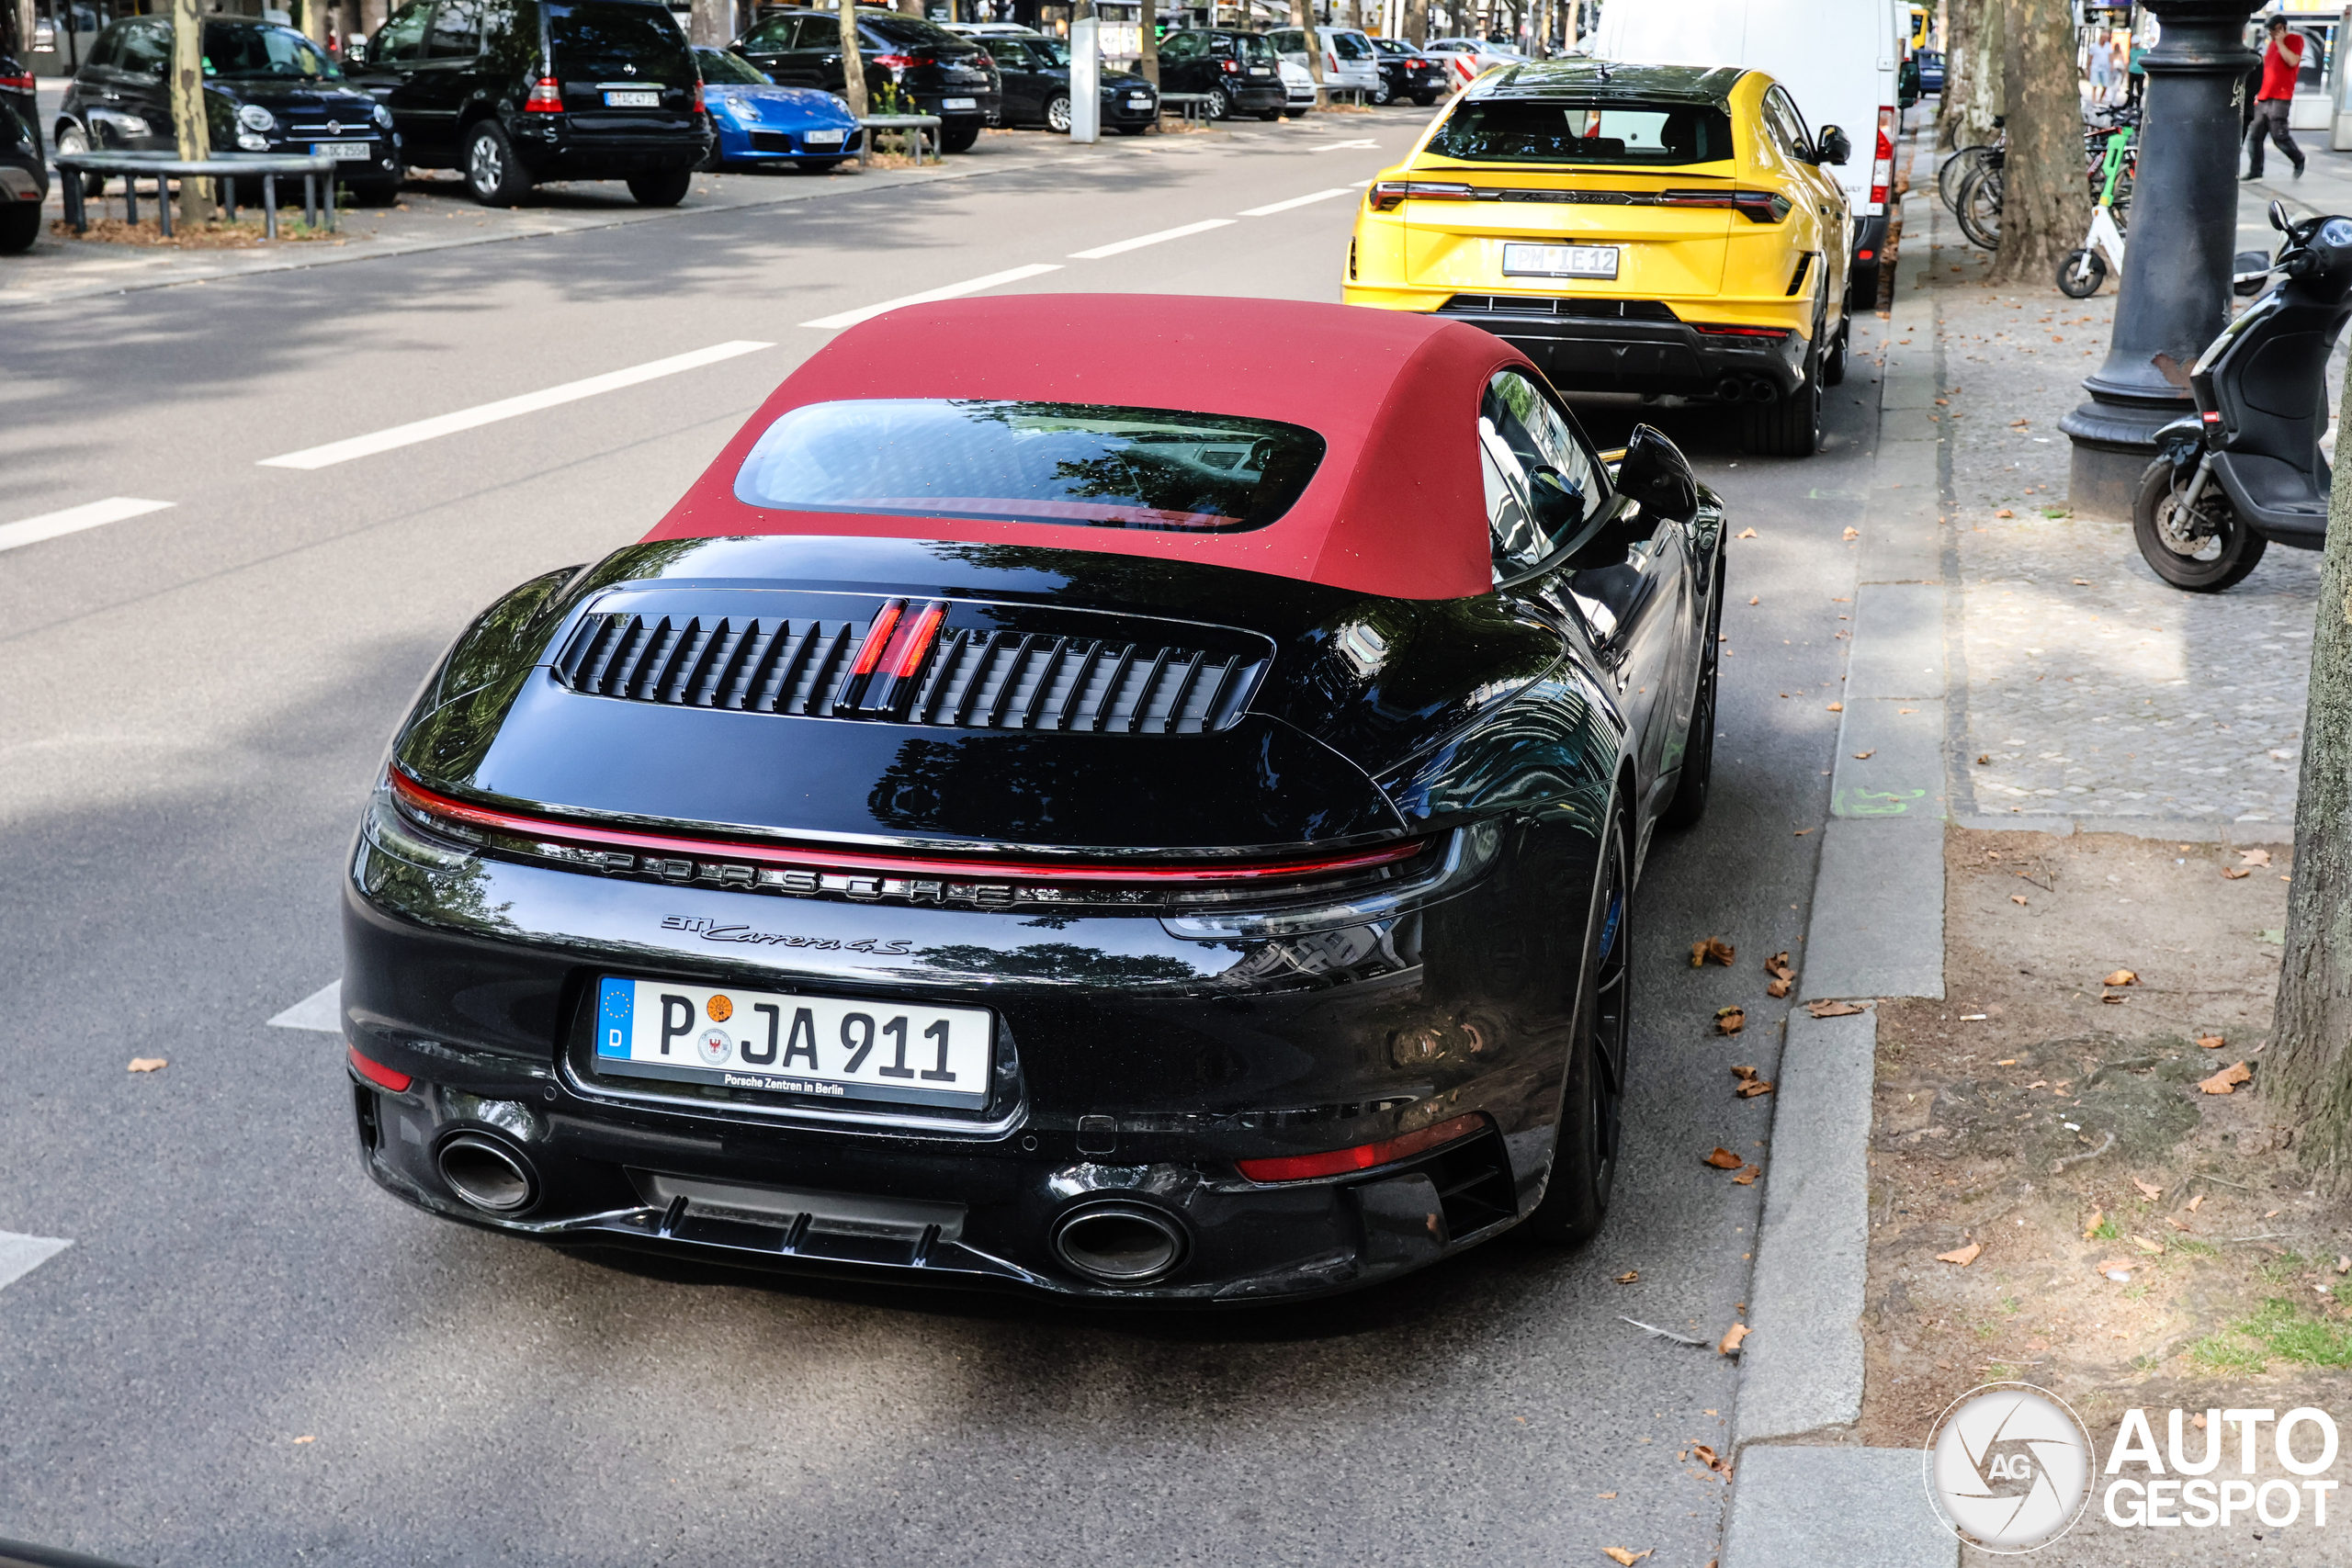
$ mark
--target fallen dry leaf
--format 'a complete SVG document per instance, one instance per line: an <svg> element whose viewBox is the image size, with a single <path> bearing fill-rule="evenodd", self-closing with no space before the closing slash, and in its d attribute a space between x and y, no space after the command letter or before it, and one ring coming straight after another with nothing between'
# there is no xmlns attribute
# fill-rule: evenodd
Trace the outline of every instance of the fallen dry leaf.
<svg viewBox="0 0 2352 1568"><path fill-rule="evenodd" d="M1622 1285L1635 1282L1639 1277L1638 1270L1629 1270L1614 1278L1614 1281Z"/></svg>
<svg viewBox="0 0 2352 1568"><path fill-rule="evenodd" d="M2139 978L2135 972L2128 969L2119 969L2112 972L2103 979L2102 984L2109 987L2127 987L2138 984Z"/></svg>
<svg viewBox="0 0 2352 1568"><path fill-rule="evenodd" d="M1735 963L1735 950L1732 945L1717 938L1711 937L1691 944L1691 966L1697 969L1711 960L1724 966L1733 966Z"/></svg>
<svg viewBox="0 0 2352 1568"><path fill-rule="evenodd" d="M2022 907L2030 907L2028 898L2020 895L2010 895L2010 902Z"/></svg>
<svg viewBox="0 0 2352 1568"><path fill-rule="evenodd" d="M2007 519L2015 517L2012 509L2003 508L1997 510L1996 513L1996 518Z"/></svg>
<svg viewBox="0 0 2352 1568"><path fill-rule="evenodd" d="M1725 1467L1724 1461L1711 1446L1701 1444L1694 1444L1690 1451L1696 1458L1707 1465L1710 1470L1720 1471Z"/></svg>
<svg viewBox="0 0 2352 1568"><path fill-rule="evenodd" d="M2198 1211L2205 1198L2205 1194L2200 1193L2189 1201L2187 1207L2190 1213L2194 1213Z"/></svg>
<svg viewBox="0 0 2352 1568"><path fill-rule="evenodd" d="M298 1445L312 1443L317 1439L315 1434L306 1434L291 1438L292 1443Z"/></svg>
<svg viewBox="0 0 2352 1568"><path fill-rule="evenodd" d="M1794 972L1789 953L1784 951L1772 955L1765 961L1764 966L1767 973L1774 977L1786 980L1794 980Z"/></svg>
<svg viewBox="0 0 2352 1568"><path fill-rule="evenodd" d="M1737 1354L1744 1340L1750 1332L1748 1325L1736 1322L1725 1333L1718 1346L1719 1353L1726 1356Z"/></svg>
<svg viewBox="0 0 2352 1568"><path fill-rule="evenodd" d="M1809 1015L1816 1019L1856 1015L1865 1011L1864 1008L1850 1002L1832 1000L1816 1000L1807 1004Z"/></svg>
<svg viewBox="0 0 2352 1568"><path fill-rule="evenodd" d="M2197 1036L2196 1043L2200 1048L2210 1050L2222 1049L2226 1043L2226 1038L2219 1034Z"/></svg>
<svg viewBox="0 0 2352 1568"><path fill-rule="evenodd" d="M1842 539L1851 541L1859 538L1859 531L1853 527L1849 526L1843 529Z"/></svg>
<svg viewBox="0 0 2352 1568"><path fill-rule="evenodd" d="M160 1057L134 1057L129 1063L128 1071L134 1074L144 1073L152 1073L164 1068L167 1065L167 1059Z"/></svg>
<svg viewBox="0 0 2352 1568"><path fill-rule="evenodd" d="M2162 1254L2165 1250L2164 1244L2135 1234L2128 1234L2128 1239L2143 1251L2153 1256Z"/></svg>
<svg viewBox="0 0 2352 1568"><path fill-rule="evenodd" d="M1726 1036L1737 1034L1743 1029L1745 1021L1744 1009L1736 1006L1727 1006L1715 1010L1714 1023L1717 1032Z"/></svg>
<svg viewBox="0 0 2352 1568"><path fill-rule="evenodd" d="M1759 597L1752 595L1748 603L1751 606L1758 604L1760 602Z"/></svg>
<svg viewBox="0 0 2352 1568"><path fill-rule="evenodd" d="M2191 1227L2184 1221L2176 1215L2166 1215L2166 1223L2177 1230L2184 1232L2189 1231Z"/></svg>
<svg viewBox="0 0 2352 1568"><path fill-rule="evenodd" d="M2018 1059L2011 1058L1998 1060L1994 1064L1997 1066L2010 1066L2018 1065Z"/></svg>
<svg viewBox="0 0 2352 1568"><path fill-rule="evenodd" d="M1812 832L1813 829L1801 829L1794 830L1793 836L1806 836Z"/></svg>
<svg viewBox="0 0 2352 1568"><path fill-rule="evenodd" d="M1744 1099L1754 1098L1773 1092L1775 1087L1772 1082L1756 1077L1742 1081L1736 1089L1736 1096Z"/></svg>
<svg viewBox="0 0 2352 1568"><path fill-rule="evenodd" d="M2136 1260L2127 1258L2114 1258L2102 1260L2094 1266L2097 1272L2106 1275L2120 1272L2126 1274L2136 1266Z"/></svg>
<svg viewBox="0 0 2352 1568"><path fill-rule="evenodd" d="M1826 705L1826 711L1838 713L1842 713L1843 709L1842 702L1834 702Z"/></svg>
<svg viewBox="0 0 2352 1568"><path fill-rule="evenodd" d="M1736 538L1754 538L1758 536L1753 526L1741 531L1738 535L1735 536Z"/></svg>
<svg viewBox="0 0 2352 1568"><path fill-rule="evenodd" d="M1637 1553L1620 1547L1603 1547L1602 1552L1623 1568L1627 1568L1644 1559L1652 1555L1652 1550L1646 1549Z"/></svg>
<svg viewBox="0 0 2352 1568"><path fill-rule="evenodd" d="M1599 1499L1605 1500L1613 1500L1619 1495L1614 1491L1596 1494Z"/></svg>
<svg viewBox="0 0 2352 1568"><path fill-rule="evenodd" d="M2352 1256L2339 1256L2335 1271L2340 1275L2348 1272L2352 1272Z"/></svg>
<svg viewBox="0 0 2352 1568"><path fill-rule="evenodd" d="M1852 754L1855 760L1867 760L1874 755L1874 749L1856 752Z"/></svg>
<svg viewBox="0 0 2352 1568"><path fill-rule="evenodd" d="M1980 753L1975 760L1976 763L1980 765L1989 764L1991 760L1988 753Z"/></svg>
<svg viewBox="0 0 2352 1568"><path fill-rule="evenodd" d="M1973 1262L1983 1250L1982 1244L1972 1242L1964 1247L1947 1253L1937 1255L1937 1260L1949 1262L1964 1268Z"/></svg>
<svg viewBox="0 0 2352 1568"><path fill-rule="evenodd" d="M2269 852L2267 849L2248 849L2238 851L2241 863L2249 866L2268 867L2271 863Z"/></svg>
<svg viewBox="0 0 2352 1568"><path fill-rule="evenodd" d="M2103 991L2098 998L2102 1003L2121 1004L2125 1003L2128 999L2125 996L2118 992L2110 991Z"/></svg>
<svg viewBox="0 0 2352 1568"><path fill-rule="evenodd" d="M2263 1217L2266 1220L2277 1217L2284 1211L2275 1209L2266 1213Z"/></svg>
<svg viewBox="0 0 2352 1568"><path fill-rule="evenodd" d="M1752 1185L1760 1174L1760 1168L1751 1165L1747 1167L1732 1179L1734 1184L1745 1186Z"/></svg>
<svg viewBox="0 0 2352 1568"><path fill-rule="evenodd" d="M1702 1163L1719 1169L1731 1170L1739 1168L1744 1162L1740 1156L1719 1145L1709 1156L1705 1156Z"/></svg>
<svg viewBox="0 0 2352 1568"><path fill-rule="evenodd" d="M2223 868L2221 874L2224 879L2234 880L2248 878L2252 874L2250 870L2241 867Z"/></svg>
<svg viewBox="0 0 2352 1568"><path fill-rule="evenodd" d="M1776 999L1785 998L1792 987L1792 980L1776 977L1768 983L1767 991L1769 997Z"/></svg>
<svg viewBox="0 0 2352 1568"><path fill-rule="evenodd" d="M2149 1183L2139 1179L2131 1179L2132 1185L2139 1190L2144 1198L2153 1201L2161 1195L2164 1190L2161 1186Z"/></svg>
<svg viewBox="0 0 2352 1568"><path fill-rule="evenodd" d="M2083 1232L2083 1239L2091 1239L2098 1227L2104 1221L2103 1209L2095 1207L2086 1223Z"/></svg>
<svg viewBox="0 0 2352 1568"><path fill-rule="evenodd" d="M2198 1087L2208 1095L2225 1095L2233 1093L2236 1085L2249 1081L2252 1076L2250 1069L2245 1061L2240 1061L2199 1082Z"/></svg>

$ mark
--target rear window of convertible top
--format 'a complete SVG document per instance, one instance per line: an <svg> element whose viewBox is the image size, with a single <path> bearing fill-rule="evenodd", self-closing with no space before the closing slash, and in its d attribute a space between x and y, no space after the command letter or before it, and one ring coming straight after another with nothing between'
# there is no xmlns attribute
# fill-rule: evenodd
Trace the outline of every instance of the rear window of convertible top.
<svg viewBox="0 0 2352 1568"><path fill-rule="evenodd" d="M1286 513L1305 489L1327 450L1322 436L1295 424L1237 416L1062 402L962 400L858 400L811 404L787 412L764 432L739 470L734 493L747 505L781 510L960 518L1137 529L1236 532L1263 527Z"/></svg>
<svg viewBox="0 0 2352 1568"><path fill-rule="evenodd" d="M1466 162L1599 164L1669 166L1721 161L1734 156L1729 114L1713 105L1683 103L1582 102L1546 97L1471 100L1461 104L1427 144L1430 153Z"/></svg>

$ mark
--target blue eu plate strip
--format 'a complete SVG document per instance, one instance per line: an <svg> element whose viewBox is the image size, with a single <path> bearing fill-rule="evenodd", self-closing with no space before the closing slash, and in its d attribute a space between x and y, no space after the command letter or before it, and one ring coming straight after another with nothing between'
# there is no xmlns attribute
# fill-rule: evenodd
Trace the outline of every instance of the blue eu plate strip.
<svg viewBox="0 0 2352 1568"><path fill-rule="evenodd" d="M600 982L599 1012L597 1054L601 1056L627 1058L629 1054L632 1027L635 982L626 979L605 977Z"/></svg>

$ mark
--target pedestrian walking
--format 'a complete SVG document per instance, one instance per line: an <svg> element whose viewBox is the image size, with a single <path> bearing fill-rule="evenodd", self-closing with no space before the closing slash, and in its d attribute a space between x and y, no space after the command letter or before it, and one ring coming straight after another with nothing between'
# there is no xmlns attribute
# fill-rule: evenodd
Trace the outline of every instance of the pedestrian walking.
<svg viewBox="0 0 2352 1568"><path fill-rule="evenodd" d="M2291 135L2289 124L2296 75L2303 60L2304 38L2288 28L2283 17L2273 16L2267 23L2268 44L2264 52L2261 83L2256 102L2254 118L2245 134L2247 170L2240 178L2250 182L2263 176L2266 137L2291 160L2296 178L2304 175L2305 160Z"/></svg>
<svg viewBox="0 0 2352 1568"><path fill-rule="evenodd" d="M2095 38L2088 46L2086 66L2091 98L2094 105L2104 105L2113 85L2114 62L2111 44L2105 39Z"/></svg>

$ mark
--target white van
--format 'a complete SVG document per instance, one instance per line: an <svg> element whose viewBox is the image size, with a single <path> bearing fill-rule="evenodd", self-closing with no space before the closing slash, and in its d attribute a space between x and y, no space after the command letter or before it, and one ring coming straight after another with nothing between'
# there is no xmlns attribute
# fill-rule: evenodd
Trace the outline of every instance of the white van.
<svg viewBox="0 0 2352 1568"><path fill-rule="evenodd" d="M1898 10L1907 31L1908 0L1605 0L1590 50L1595 59L1741 67L1766 72L1786 86L1811 130L1835 124L1846 131L1857 155L1836 172L1855 220L1849 296L1863 309L1874 305L1879 286L1879 259L1885 237L1897 119Z"/></svg>

